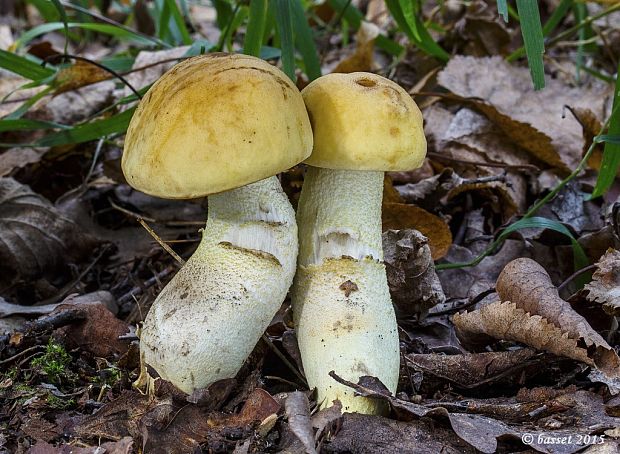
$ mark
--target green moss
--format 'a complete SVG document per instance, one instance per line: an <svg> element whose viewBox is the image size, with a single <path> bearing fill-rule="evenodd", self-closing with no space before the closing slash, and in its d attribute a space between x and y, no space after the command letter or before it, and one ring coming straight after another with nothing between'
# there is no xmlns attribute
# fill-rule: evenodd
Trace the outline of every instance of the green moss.
<svg viewBox="0 0 620 454"><path fill-rule="evenodd" d="M54 394L48 394L46 401L49 406L53 408L61 410L65 410L73 407L76 405L76 401L73 399L66 400L53 395Z"/></svg>
<svg viewBox="0 0 620 454"><path fill-rule="evenodd" d="M63 379L69 379L72 375L67 368L71 361L71 357L66 351L63 346L55 342L50 337L50 340L43 355L31 361L31 366L39 373L46 375L50 382L56 384L60 384Z"/></svg>
<svg viewBox="0 0 620 454"><path fill-rule="evenodd" d="M13 381L17 379L19 374L19 370L17 366L13 366L7 371L2 375L2 379L9 379Z"/></svg>

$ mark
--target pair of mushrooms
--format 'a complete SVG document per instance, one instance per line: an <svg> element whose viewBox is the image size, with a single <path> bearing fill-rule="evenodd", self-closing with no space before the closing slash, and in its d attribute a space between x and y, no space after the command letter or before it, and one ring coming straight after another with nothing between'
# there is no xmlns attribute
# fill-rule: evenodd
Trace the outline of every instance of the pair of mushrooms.
<svg viewBox="0 0 620 454"><path fill-rule="evenodd" d="M376 376L394 393L399 375L399 342L395 315L389 294L382 252L381 207L384 171L418 168L426 152L421 113L411 98L399 85L379 76L365 73L331 74L315 80L300 93L283 72L258 58L242 55L215 54L192 58L175 66L152 86L134 114L127 133L122 165L128 184L146 193L163 198L191 198L209 195L208 220L196 252L157 297L144 322L140 342L142 369L140 383L149 386L158 375L189 394L216 381L235 376L284 300L290 287L299 348L309 385L318 389L318 400L326 407L338 398L347 412L379 413L381 409L374 400L359 397L329 376L331 369L344 378L355 382L363 375ZM296 216L275 175L303 161L308 165Z"/></svg>

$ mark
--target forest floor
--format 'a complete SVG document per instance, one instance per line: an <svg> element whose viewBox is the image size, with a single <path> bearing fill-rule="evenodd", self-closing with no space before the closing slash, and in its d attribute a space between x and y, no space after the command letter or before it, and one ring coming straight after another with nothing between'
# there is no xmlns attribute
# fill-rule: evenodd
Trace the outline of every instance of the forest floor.
<svg viewBox="0 0 620 454"><path fill-rule="evenodd" d="M343 413L338 406L319 411L304 378L288 297L238 375L189 396L160 380L150 397L132 386L139 374L139 326L159 292L181 266L157 241L163 241L186 261L197 246L206 217L207 199L169 201L149 196L128 187L120 168L123 135L101 132L101 139L78 143L48 138L41 129L0 127L0 337L0 453L186 453L190 452L461 453L479 452L620 453L620 374L618 316L620 312L620 185L613 177L602 195L592 199L605 149L620 145L596 139L609 123L620 51L620 11L590 21L587 35L575 29L577 8L560 21L545 50L545 89L535 91L526 59L506 60L522 43L519 27L498 16L496 3L477 0L421 12L443 27L436 39L451 52L445 63L409 45L379 1L356 2L369 21L356 32L333 27L316 36L322 72L372 71L393 79L410 93L423 112L429 154L419 170L386 174L383 205L384 250L390 290L400 326L401 377L395 396L370 376L349 385L362 395L389 403L386 417ZM23 119L73 125L100 117L102 110L131 94L131 89L78 61L65 69L63 85L28 108ZM95 34L69 47L71 52L97 61L131 55L126 81L135 88L147 87L188 53L189 46L144 50ZM23 34L44 22L32 6L16 9L0 19L0 49L15 49ZM30 80L0 68L0 116L5 118L43 87L19 89ZM43 59L60 55L66 39L59 31L49 31L29 42L24 51ZM195 36L219 41L213 7L191 6ZM281 175L282 187L296 207L304 172L303 164ZM396 59L379 47L377 34L387 34L407 50ZM562 1L539 1L544 24ZM314 13L332 19L335 13L325 6ZM606 6L587 2L590 16ZM307 76L299 72L298 87L308 84ZM231 40L233 48L243 34L243 26ZM110 17L124 20L121 12L112 10Z"/></svg>

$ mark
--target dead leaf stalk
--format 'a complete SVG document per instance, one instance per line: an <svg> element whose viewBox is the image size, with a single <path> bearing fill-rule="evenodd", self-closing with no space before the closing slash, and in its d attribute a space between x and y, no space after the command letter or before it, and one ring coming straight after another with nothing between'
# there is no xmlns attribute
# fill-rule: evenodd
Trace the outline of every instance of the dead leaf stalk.
<svg viewBox="0 0 620 454"><path fill-rule="evenodd" d="M305 386L308 389L308 385L306 380L300 373L297 369L272 342L267 335L263 334L262 338L268 346L283 362Z"/></svg>

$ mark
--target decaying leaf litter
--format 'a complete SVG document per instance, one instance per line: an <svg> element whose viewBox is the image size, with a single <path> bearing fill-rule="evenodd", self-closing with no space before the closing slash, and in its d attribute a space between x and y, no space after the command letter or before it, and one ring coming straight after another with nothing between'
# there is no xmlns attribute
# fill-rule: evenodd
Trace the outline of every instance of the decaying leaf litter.
<svg viewBox="0 0 620 454"><path fill-rule="evenodd" d="M363 377L355 384L333 374L333 379L390 406L389 417L342 413L340 405L320 410L305 381L288 299L237 376L188 395L160 380L150 398L131 387L139 372L138 326L161 289L180 268L135 219L140 219L185 260L198 245L207 200L169 201L144 195L127 187L120 168L122 136L105 132L84 143L53 142L40 129L0 129L2 152L0 163L0 362L0 448L6 452L198 452L617 452L620 423L617 315L619 279L620 205L616 183L600 198L588 199L595 185L604 144L596 145L585 169L533 213L531 209L577 167L612 110L614 85L591 73L613 76L618 71L619 11L594 19L585 34L560 35L576 25L577 8L560 21L545 53L546 88L535 92L525 60L507 63L505 58L521 45L519 27L498 17L496 2L424 4L420 16L438 26L430 33L449 53L449 62L427 56L400 31L384 2L351 2L367 19L358 31L342 29L336 1L313 9L315 39L324 72L370 71L387 76L409 91L423 111L429 153L420 170L386 174L383 205L383 246L390 290L399 323L401 366L398 393L392 396L375 377ZM71 126L128 109L117 102L133 94L133 90L78 60L58 79L53 96L43 96L22 118ZM69 52L97 61L121 54L135 57L125 80L137 91L146 87L191 51L191 45L146 51L110 37L93 36L78 46L71 42ZM31 6L10 10L0 29L1 50L59 59L66 41L59 32L45 33L21 48L20 36L44 20ZM222 28L234 49L240 50L247 28L219 27L215 9L192 4L190 11L198 38L219 42ZM9 115L42 88L15 89L30 82L25 76L4 70L0 79L1 115ZM302 165L280 176L283 188L295 206L304 175ZM384 50L380 35L407 48L397 59ZM564 2L540 2L543 23ZM149 16L137 11L137 30L149 34ZM599 14L607 5L585 4L589 15ZM570 437L571 443L552 442L546 437ZM309 80L301 70L297 82L301 89ZM124 20L123 12L112 9L112 18ZM474 261L476 266L456 267Z"/></svg>

